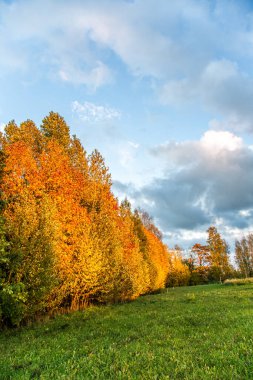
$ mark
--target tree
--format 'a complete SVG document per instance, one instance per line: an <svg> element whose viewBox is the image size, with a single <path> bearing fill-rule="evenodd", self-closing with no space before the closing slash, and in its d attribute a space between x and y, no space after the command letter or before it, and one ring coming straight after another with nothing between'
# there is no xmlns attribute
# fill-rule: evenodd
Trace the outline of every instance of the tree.
<svg viewBox="0 0 253 380"><path fill-rule="evenodd" d="M227 244L225 240L221 238L221 236L215 227L211 226L207 231L208 234L207 243L208 244L204 245L197 243L193 246L191 251L194 259L194 267L191 272L191 276L190 283L195 284L203 284L214 281L222 281L226 278L231 275L232 268L229 262L229 249Z"/></svg>
<svg viewBox="0 0 253 380"><path fill-rule="evenodd" d="M246 237L244 237L240 240L242 241L236 240L235 245L235 259L241 273L244 277L249 277L253 276L253 234L250 234Z"/></svg>
<svg viewBox="0 0 253 380"><path fill-rule="evenodd" d="M162 237L162 233L154 224L153 218L144 210L140 209L138 209L138 212L142 222L145 228L150 231L155 235L156 235L159 240L162 240L163 236Z"/></svg>
<svg viewBox="0 0 253 380"><path fill-rule="evenodd" d="M41 127L42 134L48 139L53 139L57 141L65 150L68 150L70 146L71 141L69 128L64 119L57 113L51 111L48 116L45 117L42 122Z"/></svg>
<svg viewBox="0 0 253 380"><path fill-rule="evenodd" d="M5 255L2 261L2 300L3 318L13 324L18 324L21 320L44 310L47 296L54 284L54 254L53 243L55 223L52 214L54 207L50 199L43 190L43 185L40 177L41 167L38 163L38 156L35 158L33 149L38 149L26 141L19 139L5 146L6 157L1 186L1 195L4 205L2 216L4 220L4 233L9 246L1 253Z"/></svg>
<svg viewBox="0 0 253 380"><path fill-rule="evenodd" d="M143 253L140 249L140 241L136 233L136 222L135 218L132 213L131 208L131 203L126 199L121 202L119 210L120 214L120 218L118 219L118 223L120 234L121 244L123 248L123 261L124 269L127 274L129 281L125 283L123 299L133 299L146 292L148 287L149 279L147 266L143 256ZM139 226L140 230L142 228Z"/></svg>
<svg viewBox="0 0 253 380"><path fill-rule="evenodd" d="M171 250L169 250L169 269L167 277L167 282L166 286L171 287L188 285L191 273L188 266L184 261L182 255L182 249L177 245Z"/></svg>
<svg viewBox="0 0 253 380"><path fill-rule="evenodd" d="M195 256L196 258L196 262L197 266L203 267L208 265L210 261L210 256L209 247L205 245L202 245L198 243L196 243L192 248L192 252Z"/></svg>
<svg viewBox="0 0 253 380"><path fill-rule="evenodd" d="M212 226L206 231L208 232L207 247L209 253L210 271L210 280L216 280L223 281L229 274L231 270L231 267L229 263L229 249L227 244L224 239L222 239L216 228Z"/></svg>
<svg viewBox="0 0 253 380"><path fill-rule="evenodd" d="M69 133L69 127L59 114L52 112L44 118L40 130L30 119L18 125L12 121L5 127L5 134L0 134L0 310L4 323L18 324L23 320L33 317L39 313L56 312L61 308L75 310L83 307L89 302L113 302L135 298L141 294L154 291L164 286L168 271L168 254L166 246L161 241L161 233L154 224L152 218L145 212L131 211L131 206L127 200L120 205L111 190L111 176L102 156L96 149L88 158L81 143L75 136L71 137Z"/></svg>

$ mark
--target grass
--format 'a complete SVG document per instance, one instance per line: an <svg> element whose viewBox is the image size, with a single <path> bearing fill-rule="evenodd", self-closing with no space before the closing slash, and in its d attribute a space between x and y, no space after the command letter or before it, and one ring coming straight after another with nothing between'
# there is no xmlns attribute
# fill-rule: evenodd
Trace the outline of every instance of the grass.
<svg viewBox="0 0 253 380"><path fill-rule="evenodd" d="M253 284L236 287L217 285L200 286L170 289L161 294L142 297L131 303L110 306L92 307L84 311L58 317L49 321L15 330L7 330L0 333L0 379L85 379L116 379L194 379L198 380L253 379Z"/></svg>
<svg viewBox="0 0 253 380"><path fill-rule="evenodd" d="M225 280L224 284L227 285L238 285L253 284L253 277L246 277L248 278L234 279L229 279Z"/></svg>

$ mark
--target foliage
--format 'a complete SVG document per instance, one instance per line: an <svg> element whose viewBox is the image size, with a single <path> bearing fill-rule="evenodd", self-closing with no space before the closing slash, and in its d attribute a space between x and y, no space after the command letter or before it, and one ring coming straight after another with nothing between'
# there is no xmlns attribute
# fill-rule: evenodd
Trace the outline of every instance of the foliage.
<svg viewBox="0 0 253 380"><path fill-rule="evenodd" d="M169 251L169 270L167 278L167 287L183 286L188 285L190 277L190 272L189 268L184 262L182 257L182 253L180 247L175 247L175 249L171 251Z"/></svg>
<svg viewBox="0 0 253 380"><path fill-rule="evenodd" d="M212 225L208 230L208 240L207 238L209 256L210 266L210 280L218 281L222 281L229 275L231 268L229 263L229 259L228 255L229 251L228 246L224 239L222 239L216 228Z"/></svg>
<svg viewBox="0 0 253 380"><path fill-rule="evenodd" d="M0 166L1 190L0 205L2 205L0 229L0 295L2 322L16 325L41 313L56 313L62 310L76 310L82 308L91 302L100 302L104 303L128 300L164 287L168 271L168 255L166 247L161 241L162 235L146 212L132 212L129 202L119 205L111 190L111 176L100 153L96 150L88 156L76 136L71 137L69 128L64 119L57 113L51 112L43 120L40 129L29 119L18 126L13 120L6 126L5 134L1 135Z"/></svg>
<svg viewBox="0 0 253 380"><path fill-rule="evenodd" d="M226 242L221 236L215 227L211 226L207 231L208 236L206 246L198 243L192 246L190 258L183 260L188 266L191 273L189 283L192 285L202 284L206 284L212 282L221 282L233 275L234 271L229 261L229 251L228 246Z"/></svg>
<svg viewBox="0 0 253 380"><path fill-rule="evenodd" d="M253 276L253 234L248 234L248 236L242 238L241 241L237 240L236 239L235 246L235 259L239 269L242 276L247 277Z"/></svg>

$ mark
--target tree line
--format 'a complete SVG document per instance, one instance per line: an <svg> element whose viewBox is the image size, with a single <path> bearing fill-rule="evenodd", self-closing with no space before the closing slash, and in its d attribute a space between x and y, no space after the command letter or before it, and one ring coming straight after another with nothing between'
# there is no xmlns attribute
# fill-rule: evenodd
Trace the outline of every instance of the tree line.
<svg viewBox="0 0 253 380"><path fill-rule="evenodd" d="M111 176L102 156L96 149L88 156L78 137L70 135L70 130L64 119L57 113L52 112L43 119L41 126L37 127L31 119L18 125L13 121L7 124L4 133L0 133L0 324L16 325L42 314L52 314L67 310L78 310L91 303L105 303L131 300L143 294L155 292L164 287L222 281L231 274L232 268L229 262L227 245L214 226L209 228L207 246L195 244L188 259L183 258L179 247L171 251L162 241L162 234L155 225L152 218L143 210L132 210L129 200L119 202L112 192ZM243 273L250 275L253 271L252 254L246 263L242 253L253 245L252 239L237 243L238 263Z"/></svg>
<svg viewBox="0 0 253 380"><path fill-rule="evenodd" d="M23 321L42 313L56 313L60 310L77 310L92 302L114 302L134 299L140 295L158 290L166 285L169 268L167 245L163 244L161 234L149 216L141 210L132 211L130 203L126 200L119 203L111 191L111 176L100 153L96 150L88 156L78 138L70 135L69 127L59 114L51 112L43 121L39 129L30 119L18 125L13 120L5 128L5 133L0 135L0 179L1 183L0 202L1 209L0 222L0 316L2 323L16 325Z"/></svg>
<svg viewBox="0 0 253 380"><path fill-rule="evenodd" d="M213 283L221 283L230 278L246 278L253 277L253 234L251 233L235 241L235 249L234 262L235 266L231 264L229 246L221 236L216 227L212 226L207 229L207 240L206 244L195 243L192 247L189 253L185 255L180 247L176 245L173 250L170 250L169 261L174 266L170 266L170 272L167 281L167 286L197 285Z"/></svg>

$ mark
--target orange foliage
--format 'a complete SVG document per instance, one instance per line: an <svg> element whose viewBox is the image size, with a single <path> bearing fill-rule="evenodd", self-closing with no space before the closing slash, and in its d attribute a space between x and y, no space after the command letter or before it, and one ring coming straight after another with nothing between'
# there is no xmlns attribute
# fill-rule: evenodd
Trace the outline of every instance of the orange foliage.
<svg viewBox="0 0 253 380"><path fill-rule="evenodd" d="M145 227L138 214L131 211L130 205L126 202L120 206L111 191L111 177L100 153L95 150L88 158L79 140L69 135L69 129L64 120L58 114L50 113L43 121L41 129L37 128L33 122L29 120L18 127L13 121L6 128L5 135L1 137L2 149L6 156L2 189L2 197L6 205L4 211L8 233L14 247L19 247L22 252L19 280L33 285L26 291L36 295L42 287L43 267L46 258L45 245L52 264L51 273L52 283L43 294L43 301L37 302L37 309L49 310L64 307L78 309L90 301L96 300L103 302L132 299L140 295L164 287L169 269L168 252L161 240L160 232L149 220ZM36 283L35 279L37 271L41 271L41 283Z"/></svg>
<svg viewBox="0 0 253 380"><path fill-rule="evenodd" d="M169 271L167 281L167 285L170 286L179 286L188 285L190 277L190 272L189 267L185 264L183 263L182 258L181 252L178 250L173 250L169 252Z"/></svg>

